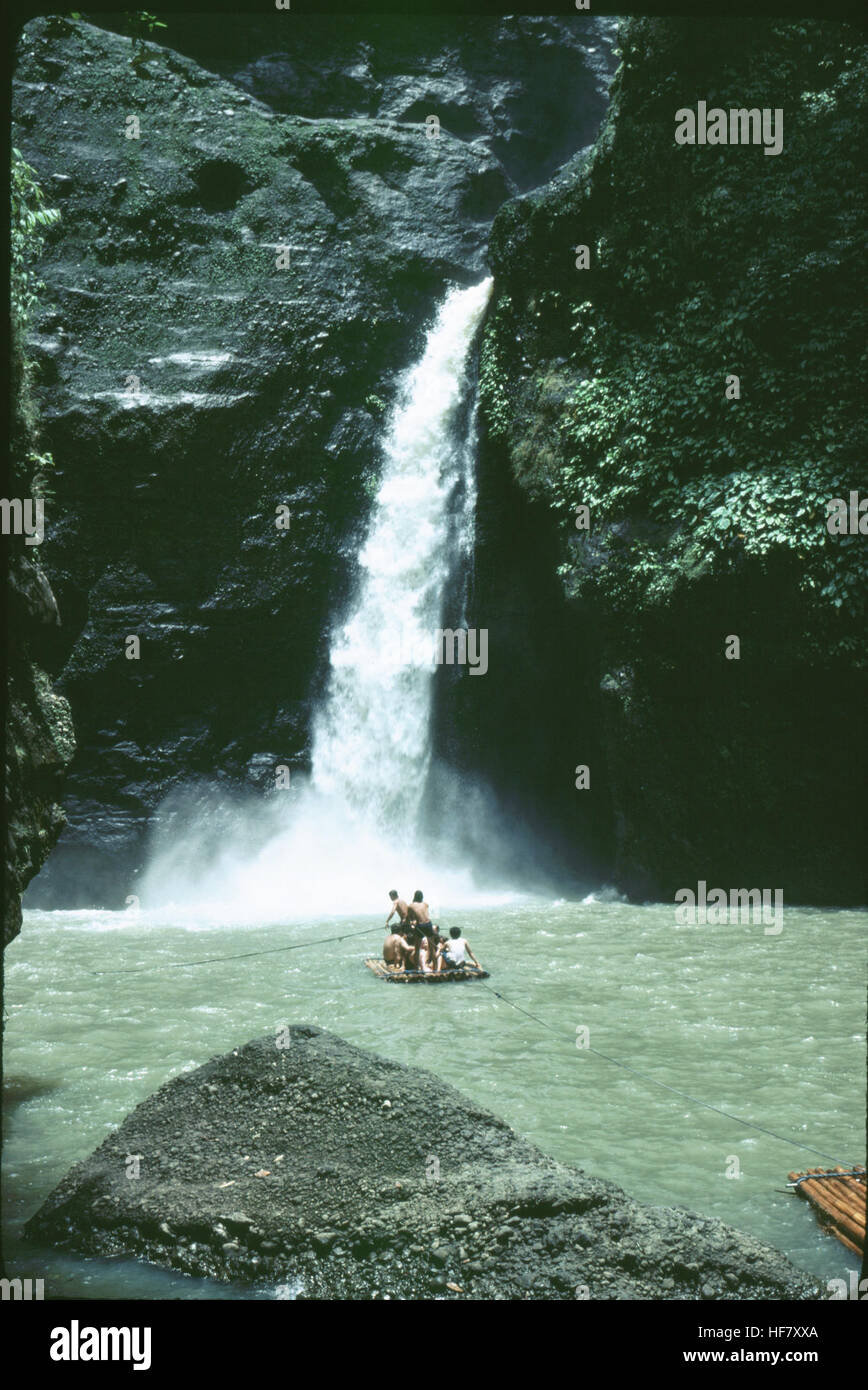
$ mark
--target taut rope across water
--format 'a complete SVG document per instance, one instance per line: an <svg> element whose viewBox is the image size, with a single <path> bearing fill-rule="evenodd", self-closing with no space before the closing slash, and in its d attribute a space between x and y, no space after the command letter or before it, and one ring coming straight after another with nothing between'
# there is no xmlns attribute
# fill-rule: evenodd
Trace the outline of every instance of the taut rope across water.
<svg viewBox="0 0 868 1390"><path fill-rule="evenodd" d="M800 1141L796 1141L698 1098L649 1076L632 1066L589 1045L584 1049L634 1075L651 1085L658 1087L742 1125L779 1141L825 1158L837 1164L853 1166L853 1160L845 1160ZM228 956L205 958L187 962L171 962L164 965L144 966L105 971L89 971L85 973L96 976L143 972L154 970L189 968L200 965L256 957L353 939L382 929L377 926L350 933L251 952ZM574 1041L572 1036L551 1025L479 979L478 983L495 997L524 1015L560 1039Z"/></svg>
<svg viewBox="0 0 868 1390"><path fill-rule="evenodd" d="M775 1139L779 1141L824 1157L840 1165L844 1160L808 1145L791 1139L733 1114L649 1076L635 1068L612 1057L587 1044L582 1050L587 1050L621 1068L630 1072L650 1084L661 1088L702 1107L706 1108ZM502 1001L542 1026L559 1038L574 1040L571 1035L563 1033L481 981L482 986Z"/></svg>

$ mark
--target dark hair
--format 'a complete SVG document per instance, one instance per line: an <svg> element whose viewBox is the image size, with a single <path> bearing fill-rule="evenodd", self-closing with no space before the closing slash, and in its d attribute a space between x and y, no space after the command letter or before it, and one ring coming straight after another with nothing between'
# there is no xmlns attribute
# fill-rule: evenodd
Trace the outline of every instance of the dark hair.
<svg viewBox="0 0 868 1390"><path fill-rule="evenodd" d="M415 890L413 901L416 902L422 902L424 899L422 890Z"/></svg>
<svg viewBox="0 0 868 1390"><path fill-rule="evenodd" d="M398 894L397 890L389 890L389 897L394 900L398 898Z"/></svg>
<svg viewBox="0 0 868 1390"><path fill-rule="evenodd" d="M451 927L450 930L450 937L454 939L460 938L461 933L459 927Z"/></svg>

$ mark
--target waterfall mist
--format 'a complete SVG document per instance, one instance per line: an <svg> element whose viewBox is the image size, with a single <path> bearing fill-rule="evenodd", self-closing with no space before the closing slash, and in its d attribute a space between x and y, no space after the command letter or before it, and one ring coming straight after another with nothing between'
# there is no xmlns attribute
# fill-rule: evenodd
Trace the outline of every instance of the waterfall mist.
<svg viewBox="0 0 868 1390"><path fill-rule="evenodd" d="M359 559L359 572L349 612L332 632L329 679L313 721L311 776L293 776L291 788L265 796L217 794L203 786L176 790L155 819L151 854L139 893L143 906L220 919L263 921L377 910L391 886L408 895L421 886L436 912L439 906L500 901L509 894L485 891L467 862L458 807L480 805L463 787L442 791L453 774L437 769L442 816L431 815L430 797L421 834L421 809L431 767L431 724L437 628L460 626L461 614L443 614L448 595L456 592L472 553L475 498L473 410L468 410L470 350L491 292L491 280L448 293L429 332L421 359L405 373L385 430L383 472Z"/></svg>

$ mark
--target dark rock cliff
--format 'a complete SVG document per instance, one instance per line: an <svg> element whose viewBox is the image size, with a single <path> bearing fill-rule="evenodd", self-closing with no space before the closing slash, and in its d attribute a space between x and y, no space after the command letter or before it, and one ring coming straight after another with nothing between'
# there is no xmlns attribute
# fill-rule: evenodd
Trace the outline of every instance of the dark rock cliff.
<svg viewBox="0 0 868 1390"><path fill-rule="evenodd" d="M702 878L714 885L783 887L785 900L826 903L864 902L865 741L854 737L866 695L866 663L857 633L865 612L865 538L826 534L824 502L859 487L865 312L851 288L859 273L864 216L855 193L856 111L865 83L864 45L840 25L724 21L629 21L606 127L588 151L604 108L612 38L610 22L251 20L243 31L177 18L168 49L78 22L42 19L27 26L17 55L16 139L65 214L50 233L41 271L49 287L32 340L48 443L58 460L55 511L41 556L65 619L44 644L49 670L61 670L81 744L69 783L69 828L35 888L33 903L119 906L134 886L149 818L178 781L264 785L276 762L303 769L309 756L310 715L326 671L329 624L340 615L378 471L378 436L398 373L416 353L446 284L495 272L496 289L480 359L479 534L468 611L471 625L490 629L487 680L445 673L435 706L436 764L454 763L493 785L510 854L509 821L536 831L534 865L541 876L579 883L610 877L633 897L667 897ZM761 149L674 145L674 111L699 101L784 109L784 144L779 156ZM576 767L590 767L590 791L575 788ZM277 531L276 507L292 510L289 532ZM577 531L574 509L587 505L590 531ZM724 398L724 380L739 375L741 396ZM575 246L587 245L590 268L575 269ZM130 635L141 638L141 660L126 660ZM427 138L425 117L437 115L439 139ZM741 639L740 659L729 660L726 639Z"/></svg>
<svg viewBox="0 0 868 1390"><path fill-rule="evenodd" d="M54 519L42 550L65 620L50 651L74 713L80 748L69 779L69 827L31 899L35 904L120 906L134 886L148 820L168 789L180 779L257 784L280 762L305 767L311 707L325 674L329 628L353 580L354 554L377 475L379 429L399 371L413 359L446 284L482 278L490 222L501 202L558 161L590 138L604 109L612 22L474 20L459 43L444 28L388 19L371 30L307 21L285 43L252 22L243 48L211 21L181 21L166 36L234 80L224 80L177 52L75 21L38 19L25 27L18 50L15 91L16 140L63 213L39 267L47 287L30 345L41 369L40 404L57 465ZM431 109L442 121L438 139L428 138L424 119ZM274 525L279 504L291 508L289 532ZM140 638L140 660L125 657L128 636ZM288 247L288 268L276 268L281 247Z"/></svg>
<svg viewBox="0 0 868 1390"><path fill-rule="evenodd" d="M21 924L20 897L32 878L38 873L60 835L66 820L62 806L64 774L76 747L68 701L53 688L51 678L34 657L50 631L60 623L56 600L40 564L29 556L14 550L8 559L7 586L5 668L6 685L5 728L5 819L6 841L3 880L3 947L18 934Z"/></svg>
<svg viewBox="0 0 868 1390"><path fill-rule="evenodd" d="M66 822L61 803L64 775L76 745L68 702L53 688L51 651L60 619L57 603L39 558L45 532L53 519L53 497L50 484L52 460L45 452L33 396L34 369L24 342L28 310L38 291L29 264L39 247L39 219L56 215L45 207L41 190L16 152L12 185L12 237L10 314L7 323L10 349L9 414L9 451L4 463L3 535L0 556L0 628L0 718L4 732L3 851L0 869L3 947L18 934L21 924L21 894L46 860Z"/></svg>
<svg viewBox="0 0 868 1390"><path fill-rule="evenodd" d="M864 244L864 211L857 193L858 110L866 89L866 51L855 33L838 24L630 20L618 35L623 55L604 128L594 148L539 192L508 204L494 222L490 251L496 289L481 355L481 510L509 473L517 501L477 554L477 620L510 626L517 651L548 644L564 661L539 670L558 743L539 764L541 794L562 799L562 825L570 825L567 798L607 797L612 809L616 883L634 897L666 897L700 879L723 887L781 886L786 901L851 904L865 901L866 742L857 735L868 689L864 644L867 538L828 535L826 502L860 487L864 498L864 298L854 295ZM783 150L675 145L675 112L702 100L711 106L783 108ZM549 545L549 574L559 564L565 604L510 621L505 555ZM466 749L479 750L480 726L489 752L511 746L513 688L502 682L487 687L485 717L466 721ZM572 789L572 769L590 763L592 793ZM740 376L741 398L725 399L726 376ZM729 636L741 638L740 660L725 656ZM575 527L580 504L590 509L589 530ZM580 245L589 248L589 269L575 268ZM575 857L580 861L588 841L577 835Z"/></svg>
<svg viewBox="0 0 868 1390"><path fill-rule="evenodd" d="M593 16L528 16L490 17L465 13L460 18L415 13L411 15L305 15L301 25L283 15L249 16L241 29L204 23L195 16L174 16L164 41L280 112L313 118L362 118L415 124L435 114L448 134L485 150L494 157L517 192L539 185L580 148L595 139L606 107L617 21Z"/></svg>

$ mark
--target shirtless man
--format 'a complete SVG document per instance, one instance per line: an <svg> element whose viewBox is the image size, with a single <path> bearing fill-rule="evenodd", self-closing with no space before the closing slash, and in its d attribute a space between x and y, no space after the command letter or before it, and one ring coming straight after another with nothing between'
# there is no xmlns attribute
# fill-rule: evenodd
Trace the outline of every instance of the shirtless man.
<svg viewBox="0 0 868 1390"><path fill-rule="evenodd" d="M411 905L405 905L408 921L416 926L430 925L431 920L428 903L423 900L423 890L416 890Z"/></svg>
<svg viewBox="0 0 868 1390"><path fill-rule="evenodd" d="M434 973L437 954L435 935L437 929L430 919L429 905L425 902L422 890L415 890L412 903L408 907L407 925L414 929L418 940L415 956L415 967L426 973Z"/></svg>
<svg viewBox="0 0 868 1390"><path fill-rule="evenodd" d="M397 890L390 890L388 895L392 902L392 908L386 920L385 926L388 927L396 911L399 919L399 927L403 927L406 924L409 910L408 905L399 895Z"/></svg>
<svg viewBox="0 0 868 1390"><path fill-rule="evenodd" d="M414 948L405 940L404 936L398 933L392 932L385 939L383 950L383 958L385 963L392 964L405 968L411 965L415 954Z"/></svg>

